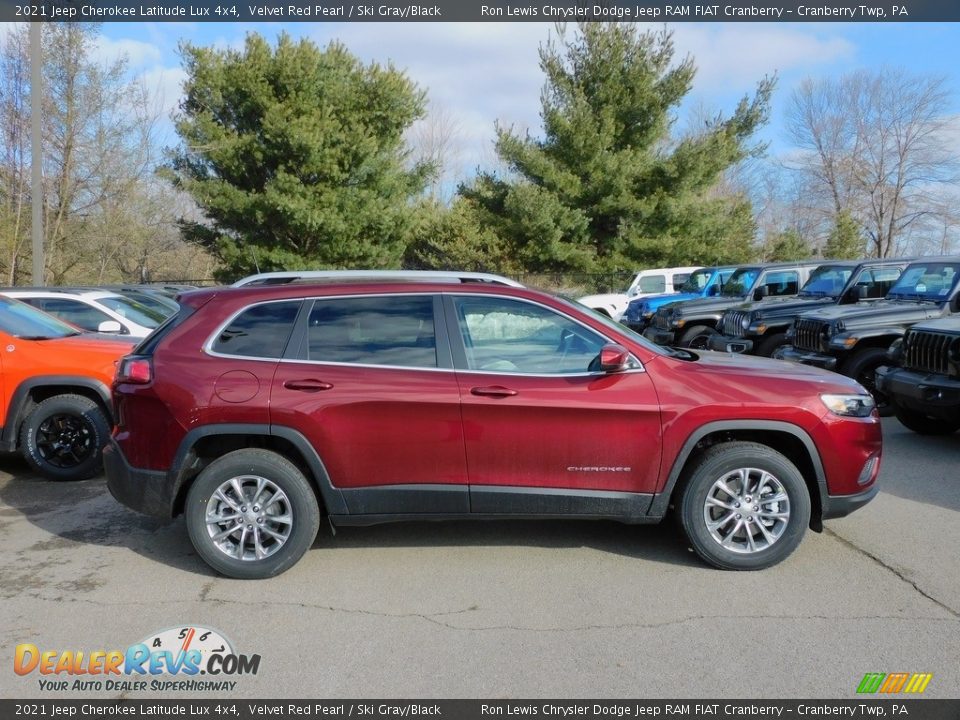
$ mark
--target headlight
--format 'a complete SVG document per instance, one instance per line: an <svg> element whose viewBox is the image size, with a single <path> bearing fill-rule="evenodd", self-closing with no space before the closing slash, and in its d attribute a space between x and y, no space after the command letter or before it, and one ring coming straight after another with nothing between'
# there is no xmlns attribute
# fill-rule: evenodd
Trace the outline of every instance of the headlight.
<svg viewBox="0 0 960 720"><path fill-rule="evenodd" d="M741 322L741 325L744 330L748 329L751 321L749 316L744 316L744 317Z"/></svg>
<svg viewBox="0 0 960 720"><path fill-rule="evenodd" d="M824 405L835 415L850 417L867 417L871 415L875 406L874 399L869 395L851 395L823 394L820 397Z"/></svg>
<svg viewBox="0 0 960 720"><path fill-rule="evenodd" d="M903 352L904 338L899 338L891 344L887 351L887 359L896 365L899 365L902 358Z"/></svg>

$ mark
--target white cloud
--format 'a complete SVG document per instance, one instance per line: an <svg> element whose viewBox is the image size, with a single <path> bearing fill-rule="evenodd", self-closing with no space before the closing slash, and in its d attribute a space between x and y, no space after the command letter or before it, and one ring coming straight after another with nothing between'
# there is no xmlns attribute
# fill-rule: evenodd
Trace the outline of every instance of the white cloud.
<svg viewBox="0 0 960 720"><path fill-rule="evenodd" d="M162 59L162 50L157 45L137 40L127 38L113 39L101 34L97 39L95 54L102 62L114 62L125 57L131 69L136 70L152 64L159 63Z"/></svg>

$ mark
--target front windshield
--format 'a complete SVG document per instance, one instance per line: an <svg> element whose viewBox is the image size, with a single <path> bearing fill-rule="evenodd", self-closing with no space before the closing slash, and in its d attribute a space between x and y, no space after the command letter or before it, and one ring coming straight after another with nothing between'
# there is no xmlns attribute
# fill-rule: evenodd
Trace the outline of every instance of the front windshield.
<svg viewBox="0 0 960 720"><path fill-rule="evenodd" d="M944 301L948 299L960 275L960 263L929 262L931 263L918 262L908 266L888 294L887 298L896 298L938 301Z"/></svg>
<svg viewBox="0 0 960 720"><path fill-rule="evenodd" d="M679 290L683 293L700 293L707 285L714 272L711 268L698 269L690 275L687 280Z"/></svg>
<svg viewBox="0 0 960 720"><path fill-rule="evenodd" d="M814 270L806 284L801 288L800 295L830 296L834 297L839 296L852 274L853 268L848 266L821 266Z"/></svg>
<svg viewBox="0 0 960 720"><path fill-rule="evenodd" d="M67 337L79 334L77 329L27 304L4 297L0 297L0 330L12 336L23 339L51 339Z"/></svg>
<svg viewBox="0 0 960 720"><path fill-rule="evenodd" d="M155 329L165 318L159 313L133 300L118 296L99 298L98 302L117 313L123 317L148 329Z"/></svg>
<svg viewBox="0 0 960 720"><path fill-rule="evenodd" d="M722 292L722 296L742 297L747 295L755 282L761 268L751 267L737 269L730 278L724 285Z"/></svg>

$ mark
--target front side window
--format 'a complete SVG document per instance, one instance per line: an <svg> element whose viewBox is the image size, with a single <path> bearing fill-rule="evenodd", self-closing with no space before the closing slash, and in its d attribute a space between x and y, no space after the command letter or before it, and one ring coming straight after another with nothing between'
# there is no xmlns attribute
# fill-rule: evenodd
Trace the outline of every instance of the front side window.
<svg viewBox="0 0 960 720"><path fill-rule="evenodd" d="M165 316L132 299L120 296L99 298L98 302L123 317L145 328L154 329L163 322Z"/></svg>
<svg viewBox="0 0 960 720"><path fill-rule="evenodd" d="M308 360L315 361L399 367L430 368L438 367L433 301L431 296L385 296L381 297L341 298L316 300L309 317L308 338Z"/></svg>
<svg viewBox="0 0 960 720"><path fill-rule="evenodd" d="M23 339L52 339L66 337L79 334L77 330L56 318L41 311L27 304L4 297L0 297L0 330L9 335Z"/></svg>
<svg viewBox="0 0 960 720"><path fill-rule="evenodd" d="M862 271L858 277L855 283L857 287L866 287L866 299L877 299L882 298L888 293L899 278L902 271L900 267L881 267L877 268L867 268Z"/></svg>
<svg viewBox="0 0 960 720"><path fill-rule="evenodd" d="M713 269L701 269L690 274L678 291L688 293L699 293L706 287L711 278L714 273ZM677 289L676 281L674 285Z"/></svg>
<svg viewBox="0 0 960 720"><path fill-rule="evenodd" d="M466 353L468 369L478 371L519 373L540 375L588 373L592 371L601 349L608 342L601 335L550 309L531 303L503 298L471 297L458 297L455 301L458 322Z"/></svg>
<svg viewBox="0 0 960 720"><path fill-rule="evenodd" d="M762 283L768 288L768 295L772 297L797 295L799 288L799 275L797 271L793 270L785 270L781 271L773 271L767 274Z"/></svg>
<svg viewBox="0 0 960 720"><path fill-rule="evenodd" d="M212 343L211 350L217 353L236 356L271 359L282 357L294 325L300 305L300 300L258 304L243 311L220 332Z"/></svg>

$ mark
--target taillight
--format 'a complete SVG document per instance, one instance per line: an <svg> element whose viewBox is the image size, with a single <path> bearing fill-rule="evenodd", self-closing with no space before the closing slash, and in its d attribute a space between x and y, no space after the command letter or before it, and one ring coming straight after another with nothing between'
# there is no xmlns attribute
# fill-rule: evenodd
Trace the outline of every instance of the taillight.
<svg viewBox="0 0 960 720"><path fill-rule="evenodd" d="M116 376L116 382L122 382L138 384L146 384L152 381L152 367L150 359L141 357L126 357L121 360Z"/></svg>

